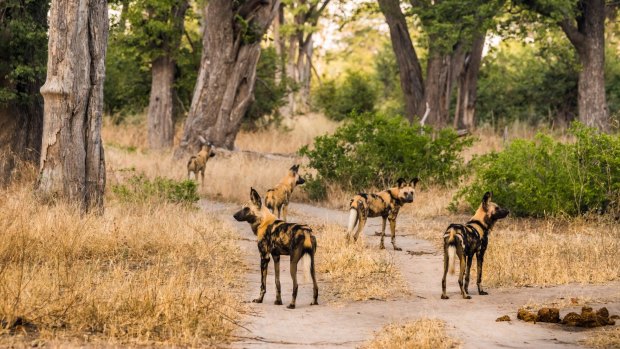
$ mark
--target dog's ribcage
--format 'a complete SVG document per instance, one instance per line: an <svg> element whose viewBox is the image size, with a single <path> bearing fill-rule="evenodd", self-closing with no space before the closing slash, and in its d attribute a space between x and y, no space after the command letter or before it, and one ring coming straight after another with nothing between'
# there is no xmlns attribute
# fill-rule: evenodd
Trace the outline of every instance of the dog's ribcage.
<svg viewBox="0 0 620 349"><path fill-rule="evenodd" d="M460 244L466 255L471 255L477 252L482 248L486 248L488 240L488 234L484 233L481 235L479 231L474 226L475 223L468 223L466 224L451 224L444 234L444 241L449 238L451 230L453 230L455 240L450 244Z"/></svg>

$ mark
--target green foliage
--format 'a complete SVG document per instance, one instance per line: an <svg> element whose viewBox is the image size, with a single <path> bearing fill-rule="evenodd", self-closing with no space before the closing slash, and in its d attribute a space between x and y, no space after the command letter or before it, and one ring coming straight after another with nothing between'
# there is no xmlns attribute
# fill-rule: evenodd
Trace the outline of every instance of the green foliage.
<svg viewBox="0 0 620 349"><path fill-rule="evenodd" d="M493 191L495 200L509 209L516 216L540 216L562 214L575 215L596 210L605 210L611 202L617 202L620 197L620 137L612 135L598 133L595 129L586 127L578 123L574 123L569 130L576 140L571 143L562 143L545 134L539 134L535 141L515 140L503 152L487 154L474 159L471 164L475 176L474 181L455 196L454 201L463 198L473 207L477 207L484 192Z"/></svg>
<svg viewBox="0 0 620 349"><path fill-rule="evenodd" d="M478 83L477 116L481 122L509 121L518 120L534 123L542 122L566 124L577 116L577 99L578 63L574 50L568 45L566 38L555 35L553 39L543 43L531 44L508 43L484 57Z"/></svg>
<svg viewBox="0 0 620 349"><path fill-rule="evenodd" d="M394 52L391 45L387 41L375 56L374 63L375 72L374 77L377 81L381 91L377 103L378 109L387 115L405 115L404 96L400 84L399 70Z"/></svg>
<svg viewBox="0 0 620 349"><path fill-rule="evenodd" d="M49 7L49 0L6 0L0 2L0 106L11 103L30 104L36 99L40 99L39 89L45 80L47 55L47 14Z"/></svg>
<svg viewBox="0 0 620 349"><path fill-rule="evenodd" d="M186 204L192 204L198 201L199 197L197 193L197 185L194 181L188 180L177 181L172 179L157 177L152 181L143 174L139 174L129 178L126 184L112 185L112 191L121 201L133 203L144 203L152 201Z"/></svg>
<svg viewBox="0 0 620 349"><path fill-rule="evenodd" d="M265 126L275 121L279 120L277 110L280 107L284 104L284 99L286 89L284 81L276 82L276 75L279 68L279 57L273 47L262 48L261 55L256 68L256 81L254 89L254 100L244 116L244 124L250 128L257 128L261 126ZM271 115L275 115L272 119L266 120L265 117Z"/></svg>
<svg viewBox="0 0 620 349"><path fill-rule="evenodd" d="M325 181L319 176L307 175L305 179L306 181L302 189L307 192L309 199L317 202L325 200L327 197L327 189Z"/></svg>
<svg viewBox="0 0 620 349"><path fill-rule="evenodd" d="M346 74L343 81L339 82L335 80L326 80L314 90L314 101L315 106L322 110L327 116L335 120L343 120L353 113L365 113L374 111L377 95L376 90L367 74L349 71Z"/></svg>
<svg viewBox="0 0 620 349"><path fill-rule="evenodd" d="M316 180L337 184L347 190L366 190L372 187L383 188L394 184L399 177L410 178L419 177L427 184L448 185L456 182L464 173L464 166L461 151L472 144L473 140L467 137L461 138L451 129L440 130L432 137L434 131L430 128L417 125L410 125L401 117L390 117L377 114L368 114L352 115L350 121L341 127L332 135L318 136L315 140L313 150L306 146L300 149L299 154L309 157L309 166L317 170L319 175Z"/></svg>

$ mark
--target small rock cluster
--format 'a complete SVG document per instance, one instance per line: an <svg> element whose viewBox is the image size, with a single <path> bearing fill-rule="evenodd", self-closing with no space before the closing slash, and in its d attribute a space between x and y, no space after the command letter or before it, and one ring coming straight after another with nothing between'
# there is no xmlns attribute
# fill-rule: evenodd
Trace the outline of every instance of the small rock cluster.
<svg viewBox="0 0 620 349"><path fill-rule="evenodd" d="M608 310L604 307L595 312L591 307L587 307L583 306L580 314L573 312L568 313L563 319L560 319L559 308L548 308L546 307L539 309L537 314L534 313L522 308L518 310L517 318L527 322L532 322L561 323L568 326L586 327L589 328L616 324L614 320L620 318L620 317L616 315L610 316ZM497 319L496 321L510 321L508 316L504 316Z"/></svg>

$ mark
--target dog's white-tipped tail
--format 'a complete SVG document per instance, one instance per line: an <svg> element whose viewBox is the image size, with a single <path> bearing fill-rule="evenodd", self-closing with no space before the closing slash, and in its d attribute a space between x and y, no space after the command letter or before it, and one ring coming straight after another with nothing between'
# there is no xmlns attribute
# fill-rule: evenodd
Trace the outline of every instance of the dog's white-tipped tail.
<svg viewBox="0 0 620 349"><path fill-rule="evenodd" d="M302 256L303 272L303 281L308 283L311 279L311 274L310 270L311 266L311 258L310 254L306 253Z"/></svg>
<svg viewBox="0 0 620 349"><path fill-rule="evenodd" d="M357 222L357 218L358 212L357 214L357 209L351 207L350 212L348 225L347 232L349 234L351 234Z"/></svg>
<svg viewBox="0 0 620 349"><path fill-rule="evenodd" d="M456 247L454 246L449 246L448 250L449 264L449 270L450 274L455 274L455 259Z"/></svg>

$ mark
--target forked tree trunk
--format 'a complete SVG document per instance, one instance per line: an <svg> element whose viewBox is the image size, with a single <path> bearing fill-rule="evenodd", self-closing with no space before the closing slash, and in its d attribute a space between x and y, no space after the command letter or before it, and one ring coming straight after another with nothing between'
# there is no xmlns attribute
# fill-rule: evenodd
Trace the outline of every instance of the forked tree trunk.
<svg viewBox="0 0 620 349"><path fill-rule="evenodd" d="M77 203L85 212L91 209L102 210L105 185L105 161L100 133L101 129L103 104L103 86L105 75L105 57L108 33L107 0L52 0L49 18L49 33L47 79L41 90L44 100L44 123L41 160L37 191L45 200L58 198Z"/></svg>
<svg viewBox="0 0 620 349"><path fill-rule="evenodd" d="M176 153L177 157L196 151L200 145L200 137L203 137L218 147L232 149L242 118L253 99L253 93L256 76L256 67L260 54L260 40L278 12L281 0L248 0L239 4L229 0L210 0L206 12L206 25L203 37L203 51L200 68L189 114L184 127L184 131L180 146Z"/></svg>
<svg viewBox="0 0 620 349"><path fill-rule="evenodd" d="M379 0L380 8L385 17L390 30L390 34L392 45L396 58L399 69L400 83L405 102L405 111L407 119L412 123L415 116L422 116L426 109L424 102L425 89L423 83L421 66L410 37L407 26L406 20L401 10L399 0Z"/></svg>
<svg viewBox="0 0 620 349"><path fill-rule="evenodd" d="M485 34L476 36L469 51L464 54L463 61L461 64L462 68L459 73L457 79L458 88L457 93L457 101L454 119L454 129L466 129L470 130L475 128L475 105L477 97L477 82L482 59L482 55L485 39Z"/></svg>
<svg viewBox="0 0 620 349"><path fill-rule="evenodd" d="M449 54L445 54L435 51L431 48L429 53L429 57L427 65L427 74L425 84L425 102L429 107L428 124L438 128L443 128L448 124L450 99L452 87L452 79L451 75L452 69L452 60L453 56Z"/></svg>
<svg viewBox="0 0 620 349"><path fill-rule="evenodd" d="M184 0L180 0L172 6L169 13L160 13L160 20L165 21L167 16L173 24L173 29L158 45L163 52L161 56L157 57L153 60L151 69L152 78L148 114L148 135L149 147L152 149L159 149L168 148L173 145L174 131L173 108L173 91L175 64L174 57L179 48L182 35L184 31L184 22L186 10L189 6L188 2Z"/></svg>

